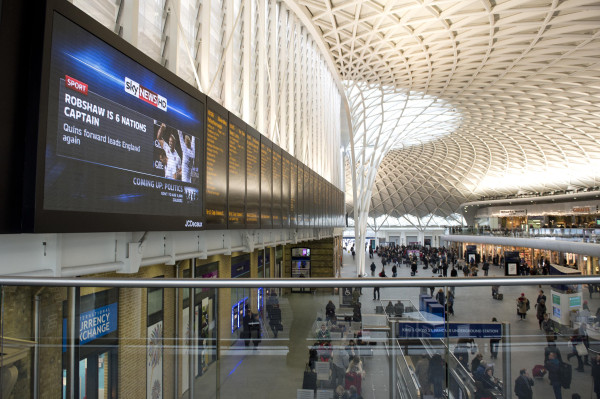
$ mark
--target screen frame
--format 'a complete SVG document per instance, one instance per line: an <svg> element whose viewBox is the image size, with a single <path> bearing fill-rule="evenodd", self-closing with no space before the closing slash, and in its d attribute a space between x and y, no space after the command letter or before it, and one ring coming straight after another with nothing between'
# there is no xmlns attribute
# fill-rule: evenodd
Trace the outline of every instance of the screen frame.
<svg viewBox="0 0 600 399"><path fill-rule="evenodd" d="M23 231L39 233L142 231L168 231L201 230L205 227L204 212L204 180L198 185L200 200L197 213L184 216L77 211L44 209L44 188L46 177L46 148L48 136L48 108L50 100L50 86L52 39L55 13L59 14L147 70L197 102L201 109L198 113L203 120L197 135L199 142L205 146L206 116L206 96L183 80L156 62L68 2L61 0L49 0L46 5L43 32L43 49L40 65L41 84L39 88L38 107L36 128L27 132L28 136L37 146L35 153L29 159L34 165L25 177L24 188L26 194L23 205ZM204 151L200 151L200 166L205 164ZM188 220L195 222L191 228L186 226Z"/></svg>

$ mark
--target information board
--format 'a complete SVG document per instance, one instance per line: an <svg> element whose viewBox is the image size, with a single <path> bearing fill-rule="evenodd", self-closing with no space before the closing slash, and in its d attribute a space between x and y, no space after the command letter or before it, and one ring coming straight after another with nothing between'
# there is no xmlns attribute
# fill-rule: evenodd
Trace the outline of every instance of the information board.
<svg viewBox="0 0 600 399"><path fill-rule="evenodd" d="M260 134L248 125L246 136L246 224L247 228L260 228L260 195L261 175L260 152Z"/></svg>
<svg viewBox="0 0 600 399"><path fill-rule="evenodd" d="M298 176L298 165L297 161L294 157L290 156L290 207L289 211L290 227L293 228L297 226L297 210Z"/></svg>
<svg viewBox="0 0 600 399"><path fill-rule="evenodd" d="M205 219L207 228L226 228L227 224L227 173L228 169L227 165L228 135L228 111L210 98L207 103L206 155L206 179L205 202Z"/></svg>
<svg viewBox="0 0 600 399"><path fill-rule="evenodd" d="M272 180L273 182L272 173L272 142L262 135L260 139L261 145L261 156L260 160L261 166L261 175L260 196L261 200L260 204L261 214L261 228L266 229L272 228Z"/></svg>
<svg viewBox="0 0 600 399"><path fill-rule="evenodd" d="M291 168L291 162L292 158L290 154L282 150L282 191L281 195L282 199L282 228L290 228L290 190Z"/></svg>
<svg viewBox="0 0 600 399"><path fill-rule="evenodd" d="M278 146L273 144L272 161L272 218L273 228L277 229L282 227L282 157L281 150Z"/></svg>
<svg viewBox="0 0 600 399"><path fill-rule="evenodd" d="M310 228L314 227L314 221L312 218L314 214L314 205L313 201L314 185L313 172L304 164L304 227Z"/></svg>
<svg viewBox="0 0 600 399"><path fill-rule="evenodd" d="M304 171L304 166L301 162L296 160L297 168L297 227L304 227L304 178L305 180Z"/></svg>
<svg viewBox="0 0 600 399"><path fill-rule="evenodd" d="M229 173L228 180L228 229L238 229L245 228L245 208L246 186L246 124L231 113L229 115L229 140L228 169Z"/></svg>
<svg viewBox="0 0 600 399"><path fill-rule="evenodd" d="M113 46L128 46L120 39L101 39L63 16L55 12L53 16L50 47L47 52L49 68L44 71L43 81L48 83L43 92L48 96L42 98L42 120L47 124L40 129L36 189L34 231L43 232L148 230L160 222L164 231L202 228L202 178L198 169L203 161L204 99L191 95L191 87L173 75L174 85L139 61L141 53L131 47L130 53L136 56L135 60Z"/></svg>

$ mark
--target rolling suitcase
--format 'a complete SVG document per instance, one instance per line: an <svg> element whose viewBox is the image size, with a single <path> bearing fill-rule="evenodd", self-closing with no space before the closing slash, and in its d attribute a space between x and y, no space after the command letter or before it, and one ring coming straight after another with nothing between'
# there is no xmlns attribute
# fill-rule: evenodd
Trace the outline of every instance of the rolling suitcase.
<svg viewBox="0 0 600 399"><path fill-rule="evenodd" d="M542 365L535 365L532 370L532 376L535 378L542 378L545 376L546 372L546 370L544 366Z"/></svg>
<svg viewBox="0 0 600 399"><path fill-rule="evenodd" d="M350 372L345 374L345 389L349 389L351 385L352 386L355 386L359 395L361 394L362 377L358 373L352 372Z"/></svg>
<svg viewBox="0 0 600 399"><path fill-rule="evenodd" d="M497 299L499 300L503 300L503 295L502 293L498 293L497 295Z"/></svg>

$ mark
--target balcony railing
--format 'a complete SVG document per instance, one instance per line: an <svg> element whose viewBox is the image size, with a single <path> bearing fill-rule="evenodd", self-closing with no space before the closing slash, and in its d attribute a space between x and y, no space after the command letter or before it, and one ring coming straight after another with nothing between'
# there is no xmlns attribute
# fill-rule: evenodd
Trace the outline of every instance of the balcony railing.
<svg viewBox="0 0 600 399"><path fill-rule="evenodd" d="M385 278L333 279L136 279L0 278L1 298L0 385L3 398L77 398L197 398L334 397L334 391L357 389L366 397L385 398L474 397L479 389L496 398L512 397L521 370L525 369L534 382L533 397L553 395L547 372L542 376L531 375L539 366L560 367L554 379L566 379L568 363L572 369L571 381L564 381L563 396L578 392L583 398L593 394L592 368L600 370L600 319L596 318L600 295L591 298L581 285L600 284L600 277L574 277L550 276L535 278ZM516 313L521 292L530 302L528 311L524 305L525 318ZM537 323L536 313L544 307L552 322ZM544 291L546 303L536 302L540 289ZM544 360L558 354L563 363ZM373 287L380 287L377 299Z"/></svg>
<svg viewBox="0 0 600 399"><path fill-rule="evenodd" d="M571 241L580 242L596 243L600 242L600 229L590 228L534 228L526 230L518 229L490 229L482 228L465 227L461 228L453 228L449 229L449 234L464 235L478 235L504 237L535 238L539 238Z"/></svg>

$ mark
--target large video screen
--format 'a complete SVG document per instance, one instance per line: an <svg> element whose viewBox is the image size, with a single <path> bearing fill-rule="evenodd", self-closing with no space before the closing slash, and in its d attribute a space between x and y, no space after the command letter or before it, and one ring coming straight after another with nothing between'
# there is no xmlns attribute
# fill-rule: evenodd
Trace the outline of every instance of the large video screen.
<svg viewBox="0 0 600 399"><path fill-rule="evenodd" d="M38 200L35 231L109 230L153 229L157 219L139 217L144 215L162 217L159 230L196 229L202 227L202 168L204 145L204 103L55 11L52 23L52 39L50 56L47 118L44 157L43 201ZM125 217L103 218L105 214L121 214ZM78 215L75 223L69 222L69 215ZM124 221L121 226L115 220Z"/></svg>

